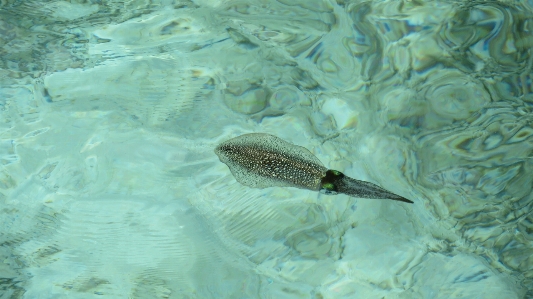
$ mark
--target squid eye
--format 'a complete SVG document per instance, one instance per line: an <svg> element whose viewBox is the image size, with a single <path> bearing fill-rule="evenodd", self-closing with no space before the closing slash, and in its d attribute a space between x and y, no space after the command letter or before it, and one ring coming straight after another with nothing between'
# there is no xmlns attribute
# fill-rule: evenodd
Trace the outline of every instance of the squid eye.
<svg viewBox="0 0 533 299"><path fill-rule="evenodd" d="M322 186L322 188L330 191L334 191L335 189L335 187L333 183L324 183Z"/></svg>
<svg viewBox="0 0 533 299"><path fill-rule="evenodd" d="M338 176L343 175L340 171L334 170L329 170L329 172L335 176Z"/></svg>
<svg viewBox="0 0 533 299"><path fill-rule="evenodd" d="M320 192L323 194L331 195L335 195L337 194L337 190L336 186L332 183L324 183L321 185Z"/></svg>

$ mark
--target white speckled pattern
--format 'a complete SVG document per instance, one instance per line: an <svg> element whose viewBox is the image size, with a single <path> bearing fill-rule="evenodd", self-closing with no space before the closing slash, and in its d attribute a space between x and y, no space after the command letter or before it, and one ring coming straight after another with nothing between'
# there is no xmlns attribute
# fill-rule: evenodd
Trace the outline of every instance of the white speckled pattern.
<svg viewBox="0 0 533 299"><path fill-rule="evenodd" d="M321 179L324 177L327 170L323 165L310 151L303 147L292 144L272 135L261 133L253 133L240 136L229 140L219 145L215 150L215 152L223 163L227 164L237 181L247 186L257 188L263 188L276 186L287 187L295 187L313 190L319 190Z"/></svg>

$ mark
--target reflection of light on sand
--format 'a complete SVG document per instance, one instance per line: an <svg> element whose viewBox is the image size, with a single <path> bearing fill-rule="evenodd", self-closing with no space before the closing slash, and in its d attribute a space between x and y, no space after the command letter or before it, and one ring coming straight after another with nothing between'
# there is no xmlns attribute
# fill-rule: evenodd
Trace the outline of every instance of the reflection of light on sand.
<svg viewBox="0 0 533 299"><path fill-rule="evenodd" d="M196 0L187 2L109 1L104 5L93 1L14 2L1 7L4 14L18 16L0 23L2 45L0 101L0 219L2 225L0 258L9 277L3 285L2 291L32 297L96 296L148 298L297 298L315 297L332 298L517 298L532 297L530 257L532 223L530 214L532 117L531 100L531 1L473 2L463 5L440 1L236 1ZM249 189L239 185L212 151L217 143L247 132L269 133L307 148L329 167L414 197L416 203L407 207L383 201L326 196L309 191L287 188Z"/></svg>

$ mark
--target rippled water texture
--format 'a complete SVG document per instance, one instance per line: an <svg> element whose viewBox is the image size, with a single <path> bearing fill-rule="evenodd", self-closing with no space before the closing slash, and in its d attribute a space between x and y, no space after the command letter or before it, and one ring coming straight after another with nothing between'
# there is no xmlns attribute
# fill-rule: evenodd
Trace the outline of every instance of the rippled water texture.
<svg viewBox="0 0 533 299"><path fill-rule="evenodd" d="M105 1L28 1L0 0L0 265L0 298L507 298L533 298L533 92L532 87L533 1L425 1L271 0L221 1L217 0ZM218 143L248 132L266 132L311 150L325 165L358 179L366 180L413 200L414 204L326 195L294 188L253 189L240 185L212 151Z"/></svg>

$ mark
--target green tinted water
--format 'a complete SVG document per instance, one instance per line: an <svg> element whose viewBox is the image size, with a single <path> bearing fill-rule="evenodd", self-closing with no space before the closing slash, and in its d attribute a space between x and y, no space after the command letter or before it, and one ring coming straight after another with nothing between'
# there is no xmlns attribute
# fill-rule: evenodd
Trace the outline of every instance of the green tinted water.
<svg viewBox="0 0 533 299"><path fill-rule="evenodd" d="M532 211L533 93L532 89L533 3L527 1L476 2L436 1L139 1L1 1L0 5L0 186L0 298L516 298L533 297L533 216ZM356 199L341 195L332 197L294 188L253 189L240 185L212 151L220 142L248 132L266 132L311 150L325 164L357 179L373 182L415 201L412 206L385 200Z"/></svg>

